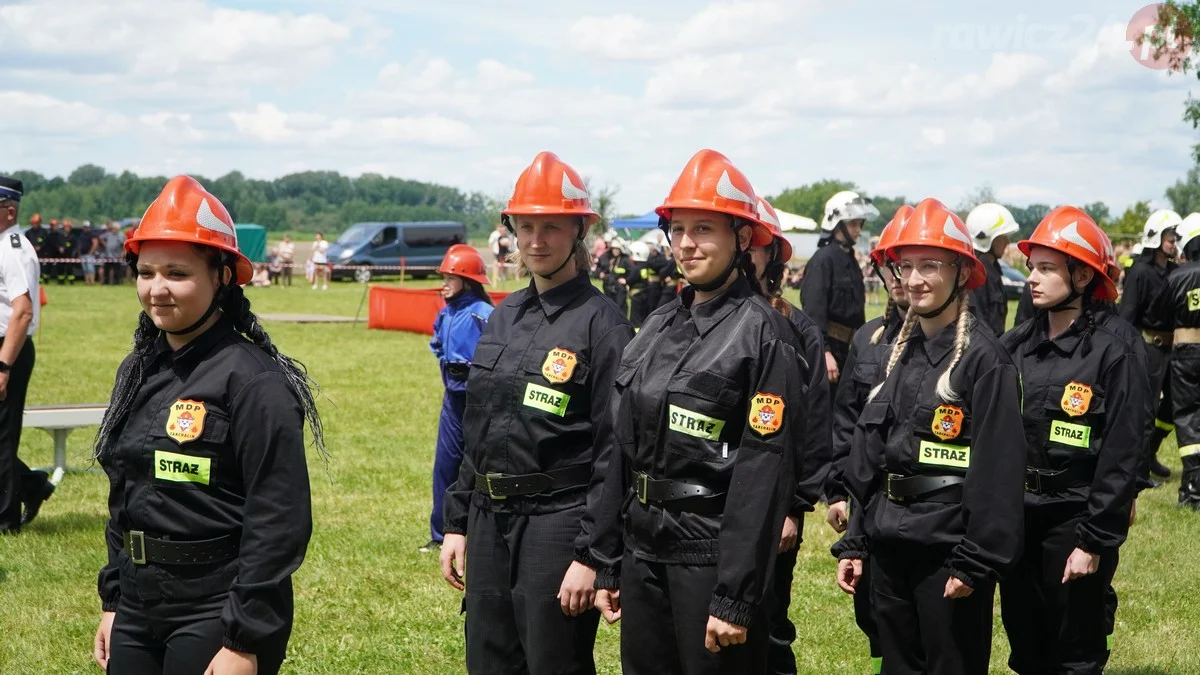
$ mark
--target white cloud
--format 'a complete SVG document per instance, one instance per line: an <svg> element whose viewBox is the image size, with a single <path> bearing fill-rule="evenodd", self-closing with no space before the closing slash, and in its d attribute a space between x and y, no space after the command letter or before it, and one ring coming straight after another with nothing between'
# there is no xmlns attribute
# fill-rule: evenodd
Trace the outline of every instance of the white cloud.
<svg viewBox="0 0 1200 675"><path fill-rule="evenodd" d="M261 103L252 111L238 111L228 114L237 132L246 137L266 144L291 143L313 146L334 142L350 145L376 145L380 143L395 143L437 147L457 147L469 144L472 139L471 128L464 123L436 115L383 117L361 120L328 117L324 115L301 112L288 113L269 103Z"/></svg>
<svg viewBox="0 0 1200 675"><path fill-rule="evenodd" d="M20 91L0 91L0 130L52 135L92 134L102 136L117 134L126 131L129 127L128 120L121 114L108 111L77 101L65 101L45 94Z"/></svg>
<svg viewBox="0 0 1200 675"><path fill-rule="evenodd" d="M991 145L995 138L995 125L982 118L975 118L968 127L967 134L968 138L973 145L984 147Z"/></svg>
<svg viewBox="0 0 1200 675"><path fill-rule="evenodd" d="M935 146L941 146L946 144L947 136L945 129L936 127L926 127L921 129L921 136L928 144Z"/></svg>
<svg viewBox="0 0 1200 675"><path fill-rule="evenodd" d="M144 126L156 132L168 140L177 142L181 141L194 142L203 140L205 135L192 124L192 115L186 113L164 112L163 111L140 115L137 120Z"/></svg>
<svg viewBox="0 0 1200 675"><path fill-rule="evenodd" d="M1003 202L1030 203L1044 203L1054 205L1065 203L1061 191L1032 185L1020 184L998 186L995 191L996 198Z"/></svg>
<svg viewBox="0 0 1200 675"><path fill-rule="evenodd" d="M484 59L477 64L477 78L480 85L490 91L502 91L533 83L535 79L533 75L524 71L507 66L493 59Z"/></svg>

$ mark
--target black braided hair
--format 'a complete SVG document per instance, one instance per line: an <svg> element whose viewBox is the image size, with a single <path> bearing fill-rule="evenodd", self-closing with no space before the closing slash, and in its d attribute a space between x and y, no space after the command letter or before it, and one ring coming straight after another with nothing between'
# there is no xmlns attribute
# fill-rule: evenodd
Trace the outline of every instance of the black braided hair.
<svg viewBox="0 0 1200 675"><path fill-rule="evenodd" d="M316 407L314 392L319 393L319 385L309 376L303 363L284 354L278 350L252 310L241 286L231 284L218 287L216 301L222 313L231 320L235 329L267 354L279 367L303 411L313 437L313 443L326 461L329 455L325 443L322 423ZM134 333L133 358L127 359L116 380L110 403L94 442L93 453L95 458L104 457L110 452L131 411L133 402L145 379L142 361L149 353L161 332L146 313L142 312ZM228 267L232 276L237 274L233 255L208 246L197 245L197 250L208 259L210 269L223 270ZM126 256L127 262L136 270L137 256L131 253Z"/></svg>
<svg viewBox="0 0 1200 675"><path fill-rule="evenodd" d="M787 266L779 259L782 247L778 239L773 239L767 248L768 260L765 271L760 281L761 289L771 304L776 310L785 315L790 315L790 308L788 304L782 297L783 274Z"/></svg>

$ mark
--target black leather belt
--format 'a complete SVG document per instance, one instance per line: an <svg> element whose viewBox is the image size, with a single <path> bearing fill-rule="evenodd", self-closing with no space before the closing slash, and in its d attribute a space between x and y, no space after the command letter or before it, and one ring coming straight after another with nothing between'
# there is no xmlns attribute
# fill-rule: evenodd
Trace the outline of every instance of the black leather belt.
<svg viewBox="0 0 1200 675"><path fill-rule="evenodd" d="M888 474L886 489L888 499L895 502L924 502L957 503L962 500L962 488L965 478L959 475L917 475L905 476L897 474Z"/></svg>
<svg viewBox="0 0 1200 675"><path fill-rule="evenodd" d="M476 489L488 495L493 499L504 499L508 497L533 495L576 486L586 486L591 478L591 464L581 464L561 469L539 473L519 475L495 474L476 474Z"/></svg>
<svg viewBox="0 0 1200 675"><path fill-rule="evenodd" d="M467 381L469 373L469 365L461 363L448 363L445 367L447 374L451 380L461 382Z"/></svg>
<svg viewBox="0 0 1200 675"><path fill-rule="evenodd" d="M125 533L123 537L125 549L134 564L141 565L148 563L171 564L198 564L219 562L236 558L239 553L239 539L230 535L212 539L191 541L172 541L148 537L141 531L132 530Z"/></svg>
<svg viewBox="0 0 1200 675"><path fill-rule="evenodd" d="M1027 492L1039 494L1062 492L1072 488L1091 486L1094 478L1094 467L1082 464L1072 464L1065 469L1057 471L1027 467L1025 475L1025 488Z"/></svg>
<svg viewBox="0 0 1200 675"><path fill-rule="evenodd" d="M633 475L636 492L639 501L643 504L650 502L665 502L700 497L711 497L719 494L703 485L685 483L666 479L653 479L648 474L636 471Z"/></svg>

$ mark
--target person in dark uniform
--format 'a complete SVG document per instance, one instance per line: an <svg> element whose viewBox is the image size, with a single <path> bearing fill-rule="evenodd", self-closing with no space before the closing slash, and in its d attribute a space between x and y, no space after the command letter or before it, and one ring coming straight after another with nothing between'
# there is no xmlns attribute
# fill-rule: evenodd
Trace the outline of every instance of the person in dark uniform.
<svg viewBox="0 0 1200 675"><path fill-rule="evenodd" d="M44 501L56 490L45 472L32 470L18 457L26 396L36 357L32 336L37 331L40 312L39 293L39 266L30 241L22 235L18 223L19 205L24 189L22 181L0 175L0 534L14 534L32 522Z"/></svg>
<svg viewBox="0 0 1200 675"><path fill-rule="evenodd" d="M908 291L911 309L890 353L881 384L873 389L858 422L844 478L848 492L863 508L853 510L839 555L838 584L847 593L856 593L864 561L869 561L883 663L888 674L986 675L989 665L995 583L1015 564L1021 545L1025 442L1010 433L1022 423L1019 375L990 328L978 325L969 309L969 291L984 284L986 273L975 256L970 236L960 218L934 198L920 201L885 254Z"/></svg>
<svg viewBox="0 0 1200 675"><path fill-rule="evenodd" d="M793 467L797 488L784 523L768 607L769 636L768 673L772 675L794 675L797 671L791 645L796 639L796 630L788 615L795 566L802 537L804 514L813 511L822 494L822 483L831 452L831 404L824 363L825 348L819 327L800 310L782 298L783 279L787 261L792 257L792 245L784 235L775 209L762 198L758 198L758 220L772 235L772 241L765 246L751 247L749 254L764 294L774 308L788 318L796 333L800 354L809 370L806 424L801 451L796 457L804 462Z"/></svg>
<svg viewBox="0 0 1200 675"><path fill-rule="evenodd" d="M1192 213L1178 227L1179 245L1187 262L1170 273L1162 289L1148 312L1154 322L1173 328L1173 343L1169 368L1170 388L1173 406L1172 412L1179 451L1183 467L1178 496L1178 506L1200 511L1200 289L1200 214Z"/></svg>
<svg viewBox="0 0 1200 675"><path fill-rule="evenodd" d="M34 213L30 219L30 225L25 234L27 238L32 244L35 255L39 255L46 237L47 231L42 224L42 218L39 213Z"/></svg>
<svg viewBox="0 0 1200 675"><path fill-rule="evenodd" d="M648 277L647 301L649 305L649 310L647 314L658 308L662 304L663 281L660 273L664 265L665 259L658 244L649 244L649 256L647 261Z"/></svg>
<svg viewBox="0 0 1200 675"><path fill-rule="evenodd" d="M42 247L37 250L40 259L59 259L63 240L61 227L56 218L49 221L49 226L44 238ZM44 281L48 282L59 279L61 263L51 262L44 265L43 270Z"/></svg>
<svg viewBox="0 0 1200 675"><path fill-rule="evenodd" d="M797 490L793 467L803 463L809 373L791 323L764 298L746 251L772 243L769 233L758 220L755 195L744 175L722 154L702 149L688 163L658 211L688 285L673 303L654 312L625 352L617 375L613 411L615 444L594 521L600 530L591 556L601 564L596 602L609 622L621 619L622 671L628 675L672 673L764 673L767 668L771 573L780 545L780 535Z"/></svg>
<svg viewBox="0 0 1200 675"><path fill-rule="evenodd" d="M1014 571L1000 583L1002 616L1011 647L1009 667L1020 675L1064 672L1101 673L1109 657L1107 614L1108 593L1118 563L1119 549L1128 534L1141 446L1143 399L1148 388L1135 346L1101 324L1096 315L1109 312L1102 304L1117 299L1117 287L1109 275L1108 237L1082 209L1064 205L1051 211L1019 248L1029 259L1030 283L1037 316L1005 335L1002 341L1021 373L1024 396L1024 429L1028 453L1025 486L1025 537L1022 555Z"/></svg>
<svg viewBox="0 0 1200 675"><path fill-rule="evenodd" d="M70 219L63 219L61 235L58 241L58 249L57 254L59 258L66 259L74 258L78 255L79 243L79 233L74 228ZM68 283L73 285L75 278L76 263L60 263L58 267L58 274L57 279L59 284Z"/></svg>
<svg viewBox="0 0 1200 675"><path fill-rule="evenodd" d="M983 203L971 210L966 219L966 225L972 236L972 243L987 274L987 282L972 293L977 317L993 330L997 337L1006 331L1007 324L1008 302L1004 291L1003 276L999 262L1010 244L1010 235L1019 231L1019 225L1007 207L994 203Z"/></svg>
<svg viewBox="0 0 1200 675"><path fill-rule="evenodd" d="M1169 328L1148 313L1148 309L1165 284L1168 275L1175 269L1176 243L1176 227L1183 221L1175 211L1159 210L1150 215L1144 227L1142 239L1143 252L1127 272L1117 314L1140 330L1145 341L1149 370L1151 402L1159 402L1153 423L1147 427L1144 443L1145 460L1152 474L1163 478L1170 477L1170 470L1159 462L1156 456L1160 446L1173 429L1171 392L1168 379L1170 351L1173 337Z"/></svg>
<svg viewBox="0 0 1200 675"><path fill-rule="evenodd" d="M1027 281L1023 288L1021 296L1019 300L1014 321L1014 327L1018 326L1033 318L1036 314L1036 310L1033 305L1032 300L1032 293Z"/></svg>
<svg viewBox="0 0 1200 675"><path fill-rule="evenodd" d="M888 290L889 298L883 315L870 320L855 332L846 361L846 376L840 380L833 410L832 435L832 460L825 480L824 493L829 505L826 522L838 533L846 532L849 517L849 496L844 477L855 427L872 389L882 381L884 364L905 320L909 307L908 297L901 280L888 266L884 253L895 240L914 207L903 204L881 232L876 247L870 255L874 272ZM880 675L882 664L870 579L870 565L863 565L857 591L853 595L856 623L867 638L873 674ZM835 557L840 557L842 541L830 550Z"/></svg>
<svg viewBox="0 0 1200 675"><path fill-rule="evenodd" d="M867 220L878 216L879 212L869 201L850 191L843 191L836 194L827 201L821 230L829 236L822 239L816 252L806 264L801 284L802 310L822 328L827 352L825 359L830 383L831 397L836 395L837 382L854 332L865 323L865 289L863 275L854 252L854 246Z"/></svg>
<svg viewBox="0 0 1200 675"><path fill-rule="evenodd" d="M467 672L595 673L593 647L600 614L593 607L597 563L589 553L599 532L588 517L587 507L599 500L605 459L613 440L609 401L622 352L634 333L627 319L590 284L584 237L598 220L580 175L552 153L542 152L522 174L502 216L517 238L522 263L532 274L531 285L508 296L493 312L474 352L468 378L464 424L465 452L458 480L446 495L445 538L441 554L442 576L455 588L463 591L465 566L466 664Z"/></svg>
<svg viewBox="0 0 1200 675"><path fill-rule="evenodd" d="M609 264L603 280L604 293L617 307L622 316L628 316L628 307L627 298L628 282L627 278L631 263L626 251L627 244L618 239L614 239L609 245Z"/></svg>
<svg viewBox="0 0 1200 675"><path fill-rule="evenodd" d="M663 252L663 259L657 268L657 272L662 284L662 290L659 299L658 307L672 303L677 295L678 285L680 276L673 256L673 252L670 246L665 246Z"/></svg>
<svg viewBox="0 0 1200 675"><path fill-rule="evenodd" d="M131 353L119 367L111 400L93 449L110 480L107 562L98 575L98 589L104 613L95 637L94 659L110 673L219 674L279 672L293 625L292 575L302 563L313 527L303 425L307 417L316 447L324 454L323 433L304 366L279 352L253 313L240 287L252 277L252 264L239 252L232 219L220 202L191 177L176 176L148 208L136 235L126 243L127 259L135 270L142 309Z"/></svg>
<svg viewBox="0 0 1200 675"><path fill-rule="evenodd" d="M457 244L450 247L438 270L444 280L441 291L446 304L435 317L430 348L438 359L444 387L443 402L439 417L432 485L433 505L430 522L431 540L417 550L424 553L440 548L444 537L444 495L458 479L463 453L463 419L465 412L467 378L475 348L494 308L492 300L483 287L489 283L485 263L477 250L468 244Z"/></svg>
<svg viewBox="0 0 1200 675"><path fill-rule="evenodd" d="M630 299L630 313L629 318L635 329L639 329L646 318L655 307L650 304L650 294L652 270L649 265L649 248L647 244L639 240L630 244L630 263L626 276L628 291Z"/></svg>

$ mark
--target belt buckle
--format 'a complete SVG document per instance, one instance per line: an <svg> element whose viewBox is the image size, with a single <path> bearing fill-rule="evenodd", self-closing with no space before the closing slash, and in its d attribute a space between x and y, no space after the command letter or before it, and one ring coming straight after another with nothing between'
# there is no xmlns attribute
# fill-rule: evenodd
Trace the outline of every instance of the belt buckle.
<svg viewBox="0 0 1200 675"><path fill-rule="evenodd" d="M892 484L893 480L896 476L896 474L889 473L887 477L886 490L886 494L889 500L896 501L903 501L903 499L898 497L893 497Z"/></svg>
<svg viewBox="0 0 1200 675"><path fill-rule="evenodd" d="M1038 471L1026 472L1025 485L1027 490L1036 494L1040 494L1042 492L1041 479L1042 474Z"/></svg>
<svg viewBox="0 0 1200 675"><path fill-rule="evenodd" d="M503 477L503 474L495 473L486 474L486 484L489 497L494 500L502 500L506 499L506 496L496 495L493 488L492 483L492 478L499 478Z"/></svg>
<svg viewBox="0 0 1200 675"><path fill-rule="evenodd" d="M145 536L143 531L128 531L125 538L129 554L133 563L137 565L146 565Z"/></svg>
<svg viewBox="0 0 1200 675"><path fill-rule="evenodd" d="M647 505L648 483L649 477L647 473L642 473L640 472L636 474L637 481L636 486L636 491L639 502L644 505Z"/></svg>

